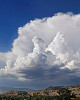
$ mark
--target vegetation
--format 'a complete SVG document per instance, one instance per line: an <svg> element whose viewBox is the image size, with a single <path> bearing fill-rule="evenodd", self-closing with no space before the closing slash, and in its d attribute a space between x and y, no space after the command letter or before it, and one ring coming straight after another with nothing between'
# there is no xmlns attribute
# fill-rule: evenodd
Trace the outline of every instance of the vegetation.
<svg viewBox="0 0 80 100"><path fill-rule="evenodd" d="M27 98L29 97L0 97L0 100L59 100L59 96L30 96L32 97Z"/></svg>
<svg viewBox="0 0 80 100"><path fill-rule="evenodd" d="M5 97L0 97L0 100L71 100L69 99L67 99L63 98L65 99L61 98L59 97L61 96L32 96L28 98L29 97L14 97L16 96L12 97L8 97L4 96ZM80 100L80 98L74 98L76 99L71 99L73 100Z"/></svg>
<svg viewBox="0 0 80 100"><path fill-rule="evenodd" d="M34 93L34 96L30 96L29 94L28 98L26 95L19 96L21 95L16 96L12 96L2 95L0 96L0 100L80 100L80 98L76 98L75 94L73 93L72 95L71 91L65 88L62 88L60 89L56 92L60 95L54 96L48 96L48 92L47 93L46 92L47 96L43 96L39 95L38 96L39 92L36 96Z"/></svg>
<svg viewBox="0 0 80 100"><path fill-rule="evenodd" d="M59 89L57 93L59 94L60 100L71 100L71 98L76 98L75 94L73 94L75 93L71 94L71 90L69 90L66 88L62 88L60 89Z"/></svg>

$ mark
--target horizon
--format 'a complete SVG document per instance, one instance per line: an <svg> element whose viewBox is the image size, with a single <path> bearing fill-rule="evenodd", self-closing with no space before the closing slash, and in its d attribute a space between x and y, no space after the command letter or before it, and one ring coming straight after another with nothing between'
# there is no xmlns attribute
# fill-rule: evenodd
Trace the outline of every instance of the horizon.
<svg viewBox="0 0 80 100"><path fill-rule="evenodd" d="M56 0L33 0L35 1L29 0L9 0L5 1L0 0L0 13L1 11L0 20L0 69L0 85L13 87L21 87L23 86L31 89L33 88L40 89L45 88L49 86L58 86L63 85L61 86L80 83L80 37L80 11L79 0L75 1L71 0L72 1L66 0L68 1L60 0L62 1Z"/></svg>
<svg viewBox="0 0 80 100"><path fill-rule="evenodd" d="M52 87L67 87L76 85L80 85L80 83L76 83L78 84L66 85L58 85L52 86L48 86L44 88L40 88L39 89L37 88L36 88L32 89L34 88L22 87L17 87L5 86L0 86L1 87L12 88L16 88L14 89L18 88L21 89L19 88L23 89L27 89L34 90L34 91L46 89Z"/></svg>

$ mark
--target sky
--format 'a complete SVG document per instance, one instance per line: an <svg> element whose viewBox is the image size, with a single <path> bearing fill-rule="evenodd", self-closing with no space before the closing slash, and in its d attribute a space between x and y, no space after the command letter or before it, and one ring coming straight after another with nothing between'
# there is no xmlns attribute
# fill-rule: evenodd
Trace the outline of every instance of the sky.
<svg viewBox="0 0 80 100"><path fill-rule="evenodd" d="M73 0L75 1L71 0L0 0L0 42L1 48L0 46L0 51L3 52L9 51L12 47L12 43L15 38L17 38L17 31L18 27L24 26L25 24L31 20L34 20L36 18L41 18L39 19L46 17L50 17L54 15L55 13L62 12L64 13L69 12L73 12L75 14L80 13L80 8L79 3L80 5L80 0Z"/></svg>
<svg viewBox="0 0 80 100"><path fill-rule="evenodd" d="M28 0L0 0L0 81L0 85L18 87L25 87L34 88L40 89L45 88L51 85L55 86L56 85L69 85L77 83L80 83L80 37L80 4L80 0Z"/></svg>

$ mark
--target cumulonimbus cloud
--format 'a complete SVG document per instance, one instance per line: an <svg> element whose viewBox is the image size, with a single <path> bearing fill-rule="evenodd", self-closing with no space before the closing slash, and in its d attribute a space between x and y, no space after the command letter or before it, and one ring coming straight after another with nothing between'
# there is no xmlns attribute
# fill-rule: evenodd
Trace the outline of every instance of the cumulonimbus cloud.
<svg viewBox="0 0 80 100"><path fill-rule="evenodd" d="M61 79L59 78L64 79L63 75L64 76L67 76L67 79L71 80L70 79L72 76L79 77L80 67L80 53L78 49L79 49L80 45L80 38L79 40L80 34L80 14L74 15L70 13L65 14L63 13L59 13L51 17L40 19L36 19L32 21L31 21L24 26L19 28L18 31L18 38L14 40L13 45L13 47L10 52L2 53L0 53L0 65L4 65L2 66L0 66L0 77L4 77L13 78L20 80L32 81L37 80L41 80L52 81L50 80L57 81L55 80L59 81ZM61 32L58 32L59 31Z"/></svg>

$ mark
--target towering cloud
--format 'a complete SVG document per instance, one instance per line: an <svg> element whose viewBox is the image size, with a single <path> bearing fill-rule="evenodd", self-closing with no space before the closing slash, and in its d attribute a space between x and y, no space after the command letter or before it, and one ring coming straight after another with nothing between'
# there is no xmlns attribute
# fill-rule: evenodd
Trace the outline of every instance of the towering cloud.
<svg viewBox="0 0 80 100"><path fill-rule="evenodd" d="M32 21L31 21L24 26L19 28L18 31L18 38L14 40L13 45L13 47L10 52L2 53L0 53L0 77L3 78L5 77L11 79L15 79L20 81L24 81L30 83L36 84L38 83L39 85L40 86L46 83L46 85L54 83L59 83L61 84L61 79L63 84L67 81L75 82L73 81L77 78L79 78L80 68L80 53L78 49L79 49L80 45L79 43L80 41L79 36L80 38L80 23L80 14L74 15L69 13L65 14L61 13L58 13L52 17L40 19L36 19ZM42 81L40 85L39 83L40 81ZM65 79L66 76L66 81Z"/></svg>
<svg viewBox="0 0 80 100"><path fill-rule="evenodd" d="M47 51L51 51L55 56L56 54L56 59L59 59L64 62L67 61L68 57L68 47L65 40L64 39L64 34L59 32L58 32L56 36L52 42L50 44L47 49Z"/></svg>

